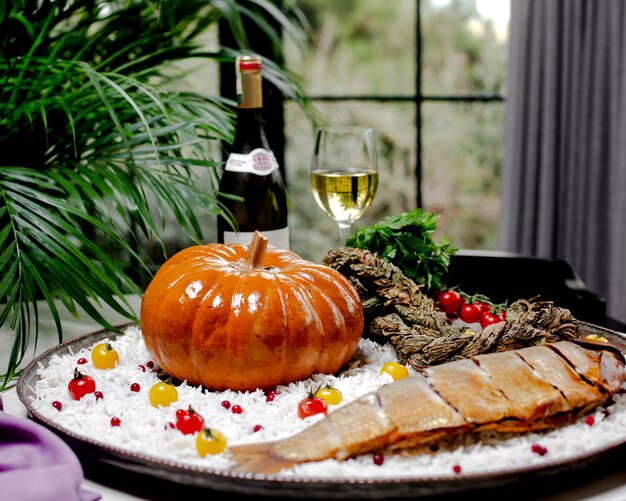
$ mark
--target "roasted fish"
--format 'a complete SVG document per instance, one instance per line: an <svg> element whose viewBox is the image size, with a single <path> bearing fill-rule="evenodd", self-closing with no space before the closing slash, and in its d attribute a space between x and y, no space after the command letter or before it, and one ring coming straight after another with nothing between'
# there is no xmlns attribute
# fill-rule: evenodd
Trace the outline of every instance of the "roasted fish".
<svg viewBox="0 0 626 501"><path fill-rule="evenodd" d="M623 356L611 350L586 348L570 341L564 341L505 352L481 355L428 368L417 374L382 387L338 408L306 429L292 436L276 441L230 447L230 454L234 462L233 471L260 473L273 473L296 464L333 458L341 460L385 447L396 449L426 444L440 438L473 431L523 432L551 428L561 425L604 402L621 387L626 378Z"/></svg>

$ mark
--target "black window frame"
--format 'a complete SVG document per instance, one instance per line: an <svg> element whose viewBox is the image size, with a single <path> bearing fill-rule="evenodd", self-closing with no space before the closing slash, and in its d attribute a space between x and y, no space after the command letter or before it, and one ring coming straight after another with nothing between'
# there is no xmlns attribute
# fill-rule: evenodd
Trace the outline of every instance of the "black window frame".
<svg viewBox="0 0 626 501"><path fill-rule="evenodd" d="M318 95L306 96L313 102L343 102L354 101L361 102L402 103L412 102L415 106L416 160L414 168L416 187L416 207L423 208L422 185L423 174L422 109L424 103L433 102L460 103L472 103L505 102L504 94L423 94L422 60L423 42L422 17L421 12L422 0L414 0L416 9L415 30L416 39L415 58L415 93L408 95ZM284 169L285 136L284 125L284 108L285 98L276 89L264 83L264 113L267 124L268 140L281 167L284 179L289 182ZM275 59L271 44L267 37L255 27L251 27L250 40L255 40L256 47L251 47L260 54ZM222 95L234 99L234 68L222 65L220 75L220 87ZM220 38L227 44L233 41L228 30L220 26Z"/></svg>

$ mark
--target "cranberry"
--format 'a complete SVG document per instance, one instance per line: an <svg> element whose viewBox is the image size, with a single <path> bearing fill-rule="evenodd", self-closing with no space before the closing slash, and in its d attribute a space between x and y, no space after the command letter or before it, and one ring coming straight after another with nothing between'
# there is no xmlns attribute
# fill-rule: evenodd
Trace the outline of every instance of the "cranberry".
<svg viewBox="0 0 626 501"><path fill-rule="evenodd" d="M239 414L243 413L243 408L239 405L233 405L231 411L235 414Z"/></svg>
<svg viewBox="0 0 626 501"><path fill-rule="evenodd" d="M82 365L86 364L88 362L86 358L82 357L84 358L80 358L77 360L77 364Z"/></svg>
<svg viewBox="0 0 626 501"><path fill-rule="evenodd" d="M103 397L103 393L101 391L97 391L94 393L96 400L102 399Z"/></svg>
<svg viewBox="0 0 626 501"><path fill-rule="evenodd" d="M53 401L51 405L60 412L62 410L63 406L61 402L59 401Z"/></svg>
<svg viewBox="0 0 626 501"><path fill-rule="evenodd" d="M266 398L266 402L270 402L274 400L278 393L277 390L271 390L267 393Z"/></svg>
<svg viewBox="0 0 626 501"><path fill-rule="evenodd" d="M585 423L589 426L593 426L595 422L595 420L593 416L590 415L585 418Z"/></svg>
<svg viewBox="0 0 626 501"><path fill-rule="evenodd" d="M225 408L225 409L229 409L231 407L231 403L227 400L225 400L221 402L221 406Z"/></svg>
<svg viewBox="0 0 626 501"><path fill-rule="evenodd" d="M452 469L455 474L460 474L462 470L461 466L459 465L454 465Z"/></svg>
<svg viewBox="0 0 626 501"><path fill-rule="evenodd" d="M253 427L253 432L258 432L263 429L263 426L259 424L258 424Z"/></svg>
<svg viewBox="0 0 626 501"><path fill-rule="evenodd" d="M119 418L115 417L113 417L110 422L111 426L115 427L119 427L121 425L121 421Z"/></svg>
<svg viewBox="0 0 626 501"><path fill-rule="evenodd" d="M384 462L384 455L379 453L375 453L377 454L374 454L373 459L374 464L381 466Z"/></svg>
<svg viewBox="0 0 626 501"><path fill-rule="evenodd" d="M548 451L546 448L540 445L536 444L533 444L531 448L532 452L539 455L540 456L544 456Z"/></svg>
<svg viewBox="0 0 626 501"><path fill-rule="evenodd" d="M166 430L169 429L175 429L175 424L173 422L169 422L165 424L164 427Z"/></svg>
<svg viewBox="0 0 626 501"><path fill-rule="evenodd" d="M154 362L152 361L148 361L146 364L147 367L151 369L154 367Z"/></svg>
<svg viewBox="0 0 626 501"><path fill-rule="evenodd" d="M132 383L130 387L130 390L133 392L139 392L140 390L140 385L137 383Z"/></svg>
<svg viewBox="0 0 626 501"><path fill-rule="evenodd" d="M147 371L146 370L145 366L143 365L139 365L138 368L140 370L143 372Z"/></svg>

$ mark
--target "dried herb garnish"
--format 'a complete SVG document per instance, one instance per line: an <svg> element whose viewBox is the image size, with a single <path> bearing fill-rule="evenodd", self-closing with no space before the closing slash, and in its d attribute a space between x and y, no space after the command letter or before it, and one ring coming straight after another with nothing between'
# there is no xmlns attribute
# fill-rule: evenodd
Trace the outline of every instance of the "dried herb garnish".
<svg viewBox="0 0 626 501"><path fill-rule="evenodd" d="M427 289L442 288L442 279L447 273L451 255L455 253L457 249L451 248L447 238L443 238L439 245L432 239L432 233L436 231L439 216L433 213L426 212L419 208L412 211L389 217L373 225L357 229L355 235L347 240L347 247L363 249L375 253L381 258L394 264L408 277L418 284L423 284Z"/></svg>
<svg viewBox="0 0 626 501"><path fill-rule="evenodd" d="M516 349L537 344L562 340L574 340L580 336L579 328L569 310L555 306L552 302L520 299L509 306L506 321L493 324L478 332L453 326L441 315L432 299L421 292L422 287L404 275L398 267L365 250L353 248L344 248L328 251L321 263L335 269L348 278L356 289L362 301L366 322L365 336L377 340L389 341L396 350L400 361L409 363L416 369L490 352Z"/></svg>

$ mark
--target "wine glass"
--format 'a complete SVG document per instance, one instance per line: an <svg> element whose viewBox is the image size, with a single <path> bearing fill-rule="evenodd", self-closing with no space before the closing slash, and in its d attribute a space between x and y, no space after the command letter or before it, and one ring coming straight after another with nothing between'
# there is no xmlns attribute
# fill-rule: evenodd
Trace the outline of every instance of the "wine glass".
<svg viewBox="0 0 626 501"><path fill-rule="evenodd" d="M333 219L337 222L340 231L341 245L345 248L349 230L352 225L372 203L378 186L378 165L376 144L374 131L370 128L329 126L319 128L316 132L315 144L311 166L311 181L313 194L318 205Z"/></svg>

